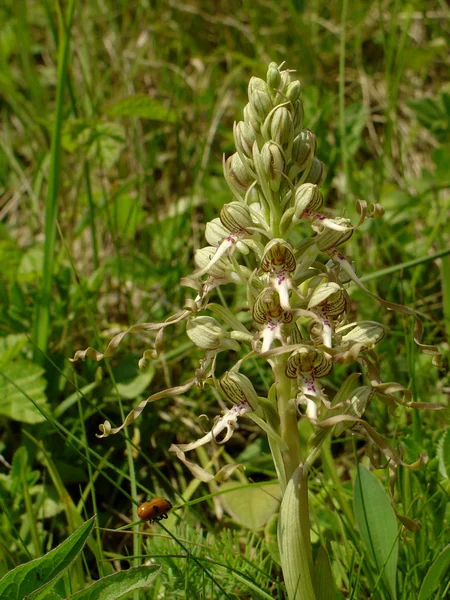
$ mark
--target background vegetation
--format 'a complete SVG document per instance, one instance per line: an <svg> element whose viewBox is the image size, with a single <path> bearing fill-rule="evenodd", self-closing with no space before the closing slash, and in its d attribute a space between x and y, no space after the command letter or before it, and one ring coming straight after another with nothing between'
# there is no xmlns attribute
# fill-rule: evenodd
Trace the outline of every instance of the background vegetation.
<svg viewBox="0 0 450 600"><path fill-rule="evenodd" d="M362 227L346 248L367 286L385 299L410 306L424 313L424 340L447 349L450 330L450 176L448 166L450 151L450 10L445 0L361 0L337 2L289 0L152 1L148 0L49 1L3 0L0 7L0 403L2 463L0 477L0 574L55 547L95 512L101 527L115 528L132 520L132 507L155 494L169 498L178 508L166 522L175 539L155 525L142 536L97 530L84 557L64 584L66 594L103 575L151 560L163 566L162 574L141 598L285 598L271 524L262 529L278 506L276 487L252 486L227 495L219 484L199 485L167 450L171 443L195 440L203 430L200 414L218 415L218 399L201 391L151 404L126 435L99 440L94 436L105 417L119 425L122 415L151 393L190 379L199 360L182 327L171 329L165 357L140 374L136 362L151 340L131 336L110 363L69 363L74 351L92 344L102 350L113 334L139 321L163 321L193 292L177 283L193 270L193 252L203 243L204 226L231 197L222 175L222 156L233 152L232 123L241 118L249 76L263 76L271 59L296 70L303 87L306 126L316 131L319 158L329 166L324 189L328 209L353 217L356 198L383 204L385 217ZM426 451L428 464L415 473L401 469L394 490L397 511L421 523L416 533L399 528L397 598L416 598L431 564L449 542L450 438L447 412L390 411L378 403L372 403L365 418L399 446L410 463ZM339 438L325 451L312 478L313 543L321 541L329 553L339 598L392 598L357 530L352 504L355 468L366 448L351 438ZM350 288L355 313L390 325L382 347L385 380L409 385L416 401L447 402L450 385L447 371L437 371L412 343L412 320L384 311L357 289ZM252 424L243 422L230 444L196 456L204 466L238 462L248 467L231 485L273 482L274 473L264 438ZM444 570L430 597L443 599L449 586ZM373 471L388 490L389 471Z"/></svg>

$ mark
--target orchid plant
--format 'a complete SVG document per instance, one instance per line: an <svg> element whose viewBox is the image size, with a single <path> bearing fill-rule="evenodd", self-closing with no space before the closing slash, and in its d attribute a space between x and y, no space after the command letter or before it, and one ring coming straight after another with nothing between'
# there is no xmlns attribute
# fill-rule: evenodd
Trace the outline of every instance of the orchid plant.
<svg viewBox="0 0 450 600"><path fill-rule="evenodd" d="M215 420L210 432L190 444L173 444L170 448L198 480L205 481L228 479L237 465L228 465L213 474L186 457L187 453L211 442L226 444L243 416L254 421L267 436L282 495L277 537L288 598L316 599L308 506L308 471L327 437L351 428L379 447L391 469L404 462L394 447L361 417L374 395L390 406L397 404L419 408L438 408L427 403L412 402L410 392L398 383L382 382L375 346L383 337L387 328L376 321L349 321L347 284L354 283L388 309L415 316L415 339L423 351L439 359L438 349L421 344L421 325L412 309L382 300L365 287L341 249L365 219L382 216L382 207L357 201L357 224L331 210L325 211L321 187L327 168L316 156L316 135L305 126L300 82L292 79L291 72L271 62L265 80L252 76L248 88L249 103L244 108L243 120L234 125L235 153L224 161L224 175L233 197L222 207L219 217L206 224L206 246L195 252L196 271L181 283L195 290L196 295L185 307L162 323L140 323L114 337L103 354L92 348L77 352L73 360L89 358L98 361L113 354L127 333L155 332L153 348L145 351L138 365L143 369L162 352L165 328L185 320L188 338L205 353L194 376L186 383L151 395L130 413L121 426L115 428L107 421L100 425L100 438L116 433L136 420L149 402L187 392L190 388L212 386L229 404L231 408ZM265 394L257 392L251 380L242 371L259 360L273 380ZM358 372L352 372L331 396L325 381L336 364L358 364ZM217 373L217 355L222 352L237 358L224 373ZM300 419L309 419L313 432L303 448L298 427ZM239 306L229 309L219 288L229 287L233 296L243 298ZM210 301L216 293L222 301L218 303Z"/></svg>

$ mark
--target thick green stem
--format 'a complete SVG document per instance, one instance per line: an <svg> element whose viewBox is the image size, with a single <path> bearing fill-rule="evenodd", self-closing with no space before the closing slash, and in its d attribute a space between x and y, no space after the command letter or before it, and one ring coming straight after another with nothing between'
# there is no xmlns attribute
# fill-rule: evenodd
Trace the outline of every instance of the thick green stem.
<svg viewBox="0 0 450 600"><path fill-rule="evenodd" d="M288 482L297 468L302 463L302 456L299 437L295 404L291 397L291 380L285 375L286 362L286 358L283 356L278 358L273 370L274 372L277 395L278 412L280 420L280 436L288 447L282 451L283 462L285 467L286 481Z"/></svg>
<svg viewBox="0 0 450 600"><path fill-rule="evenodd" d="M280 422L280 435L288 448L283 449L282 454L287 484L283 491L283 499L280 514L278 537L283 573L287 588L289 600L316 600L313 583L312 548L311 550L308 493L308 471L303 467L295 401L291 396L291 380L285 375L286 357L280 356L273 367L277 394L277 403Z"/></svg>

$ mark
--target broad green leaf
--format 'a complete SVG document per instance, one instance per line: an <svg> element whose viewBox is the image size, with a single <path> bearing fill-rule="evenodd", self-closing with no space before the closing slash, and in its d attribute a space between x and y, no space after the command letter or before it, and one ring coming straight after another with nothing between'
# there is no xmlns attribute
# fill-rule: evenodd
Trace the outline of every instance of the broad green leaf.
<svg viewBox="0 0 450 600"><path fill-rule="evenodd" d="M175 123L177 119L176 113L166 107L158 101L144 94L136 94L117 101L109 106L106 111L109 116L115 116L137 117L144 119L169 123Z"/></svg>
<svg viewBox="0 0 450 600"><path fill-rule="evenodd" d="M33 424L44 421L44 417L29 399L32 398L36 404L46 411L50 411L45 394L46 382L43 376L44 370L33 362L20 359L3 365L2 369L9 379L13 381L16 385L8 381L0 372L0 414L8 417L17 421Z"/></svg>
<svg viewBox="0 0 450 600"><path fill-rule="evenodd" d="M359 529L369 554L391 595L395 600L397 596L396 589L396 578L398 554L398 534L396 517L388 496L378 479L364 467L359 466L354 485L354 510Z"/></svg>
<svg viewBox="0 0 450 600"><path fill-rule="evenodd" d="M444 581L444 577L446 573L450 568L450 543L444 549L438 556L429 569L423 581L419 595L418 600L426 600L431 596L438 586L438 585Z"/></svg>
<svg viewBox="0 0 450 600"><path fill-rule="evenodd" d="M273 484L262 486L254 486L227 493L222 497L222 502L225 509L236 521L251 530L258 530L264 527L272 515L279 509L281 496L279 484ZM221 490L237 487L235 482L228 482L221 485Z"/></svg>
<svg viewBox="0 0 450 600"><path fill-rule="evenodd" d="M323 546L320 546L316 558L314 566L314 585L317 600L336 600L336 592L331 567L327 553Z"/></svg>
<svg viewBox="0 0 450 600"><path fill-rule="evenodd" d="M75 593L66 600L115 600L121 597L127 593L137 589L150 587L153 582L160 572L161 568L158 564L149 566L142 566L115 573L97 581L85 590Z"/></svg>
<svg viewBox="0 0 450 600"><path fill-rule="evenodd" d="M95 522L95 516L85 523L66 540L42 557L21 565L10 571L0 580L0 599L5 600L34 600L38 597L46 597L42 590L47 586L53 584L74 561L84 546L92 530Z"/></svg>

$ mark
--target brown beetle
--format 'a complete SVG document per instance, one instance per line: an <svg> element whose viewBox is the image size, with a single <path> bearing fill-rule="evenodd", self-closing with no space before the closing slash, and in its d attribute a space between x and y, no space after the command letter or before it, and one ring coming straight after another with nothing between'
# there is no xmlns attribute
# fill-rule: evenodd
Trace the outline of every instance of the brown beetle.
<svg viewBox="0 0 450 600"><path fill-rule="evenodd" d="M167 500L161 497L154 497L151 501L142 503L137 510L138 517L143 520L151 523L155 521L159 521L167 518L167 513L172 507L171 503Z"/></svg>

